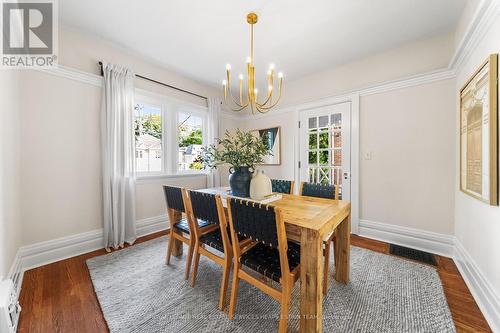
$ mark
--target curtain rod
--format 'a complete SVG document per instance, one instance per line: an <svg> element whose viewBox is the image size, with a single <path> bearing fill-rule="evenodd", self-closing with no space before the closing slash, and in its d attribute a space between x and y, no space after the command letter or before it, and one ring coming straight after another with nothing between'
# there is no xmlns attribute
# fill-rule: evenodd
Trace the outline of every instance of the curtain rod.
<svg viewBox="0 0 500 333"><path fill-rule="evenodd" d="M135 74L136 77L141 79L155 83L172 89L179 91L208 100L208 98L204 96L182 89L156 80L137 74ZM98 63L100 67L101 71L101 76L103 76L103 70L102 66L103 64L100 60Z"/></svg>

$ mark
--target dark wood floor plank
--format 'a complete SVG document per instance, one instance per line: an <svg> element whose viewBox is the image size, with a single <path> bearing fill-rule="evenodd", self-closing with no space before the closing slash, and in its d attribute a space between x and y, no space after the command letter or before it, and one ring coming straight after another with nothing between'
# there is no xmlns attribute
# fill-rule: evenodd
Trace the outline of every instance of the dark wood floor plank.
<svg viewBox="0 0 500 333"><path fill-rule="evenodd" d="M87 259L106 254L106 250L102 249L25 272L21 293L19 301L23 309L21 313L18 332L23 333L44 332L109 332L101 310L99 303L95 294L88 269L85 263ZM480 332L491 332L491 331L452 259L436 255L437 263L437 268L456 328L459 333ZM352 245L387 254L389 253L389 245L383 242L353 235L351 241ZM141 243L166 234L166 232L160 232L140 238L136 243Z"/></svg>

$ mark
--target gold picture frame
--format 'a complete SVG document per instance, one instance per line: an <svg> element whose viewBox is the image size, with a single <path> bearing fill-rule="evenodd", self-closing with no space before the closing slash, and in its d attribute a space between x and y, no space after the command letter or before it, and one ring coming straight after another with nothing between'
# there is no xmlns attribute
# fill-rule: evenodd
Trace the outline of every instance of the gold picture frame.
<svg viewBox="0 0 500 333"><path fill-rule="evenodd" d="M264 162L257 165L268 165L273 166L271 165L277 166L281 165L281 126L276 126L272 127L252 130L250 132L258 137L263 137L264 134L267 134L271 151L273 153L264 157Z"/></svg>
<svg viewBox="0 0 500 333"><path fill-rule="evenodd" d="M498 81L498 54L492 54L467 81L460 91L460 190L465 193L475 198L491 205L498 205Z"/></svg>

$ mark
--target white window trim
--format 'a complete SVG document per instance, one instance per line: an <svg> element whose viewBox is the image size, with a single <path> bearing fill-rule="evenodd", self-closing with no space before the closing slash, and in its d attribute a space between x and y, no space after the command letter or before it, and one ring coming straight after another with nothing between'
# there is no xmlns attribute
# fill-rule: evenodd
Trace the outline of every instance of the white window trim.
<svg viewBox="0 0 500 333"><path fill-rule="evenodd" d="M176 138L178 138L179 134L178 130L179 116L180 113L189 114L198 117L202 119L202 144L205 144L208 140L207 134L208 124L208 109L199 109L190 107L189 110L182 109L186 106L178 106L175 116L176 116L175 123ZM209 172L202 170L186 170L178 171L178 164L179 162L178 157L178 153L176 153L175 156L174 167L177 174L198 174L202 173L206 174ZM176 139L175 146L176 152L178 152L179 147Z"/></svg>
<svg viewBox="0 0 500 333"><path fill-rule="evenodd" d="M161 110L162 124L162 171L158 172L136 172L136 178L139 180L153 180L175 178L185 176L192 176L201 175L205 176L208 172L204 170L198 171L194 170L178 171L178 125L179 113L186 113L195 115L202 118L203 139L203 143L207 143L208 115L208 107L184 101L161 94L155 93L141 89L135 89L135 103L142 103L160 106Z"/></svg>

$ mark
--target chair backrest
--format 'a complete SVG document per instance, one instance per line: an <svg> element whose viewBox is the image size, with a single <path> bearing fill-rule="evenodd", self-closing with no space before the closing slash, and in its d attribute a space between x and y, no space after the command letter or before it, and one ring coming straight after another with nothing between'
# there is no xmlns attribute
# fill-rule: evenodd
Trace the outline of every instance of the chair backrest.
<svg viewBox="0 0 500 333"><path fill-rule="evenodd" d="M217 207L216 196L213 194L190 190L189 193L189 197L191 204L191 208L195 219L199 219L215 224L219 225L220 223Z"/></svg>
<svg viewBox="0 0 500 333"><path fill-rule="evenodd" d="M293 190L294 181L285 180L271 179L272 187L272 191L275 192L288 194L292 194Z"/></svg>
<svg viewBox="0 0 500 333"><path fill-rule="evenodd" d="M231 229L232 245L235 258L240 258L240 245L237 235L241 235L262 243L268 247L279 250L280 264L282 275L282 282L286 283L290 276L290 271L287 252L288 246L284 222L282 214L280 209L270 205L266 205L235 198L227 198L227 203L229 214L229 222Z"/></svg>
<svg viewBox="0 0 500 333"><path fill-rule="evenodd" d="M164 185L163 187L166 203L168 208L175 210L179 212L185 212L185 210L181 187L170 186Z"/></svg>
<svg viewBox="0 0 500 333"><path fill-rule="evenodd" d="M260 204L257 203L235 198L227 198L230 214L230 220L232 224L233 231L237 234L251 239L254 241L260 242L272 248L277 249L279 248L278 238L275 209L273 206Z"/></svg>
<svg viewBox="0 0 500 333"><path fill-rule="evenodd" d="M338 200L339 198L338 190L338 186L334 185L312 184L314 183L303 182L301 184L300 195L314 197L330 199L334 199Z"/></svg>
<svg viewBox="0 0 500 333"><path fill-rule="evenodd" d="M218 225L220 230L225 254L231 253L231 244L229 240L229 236L227 230L227 226L224 209L220 195L216 195L192 190L189 191L184 189L183 194L186 204L186 213L188 217L190 229L197 239L202 235L197 220L200 219L215 225Z"/></svg>

